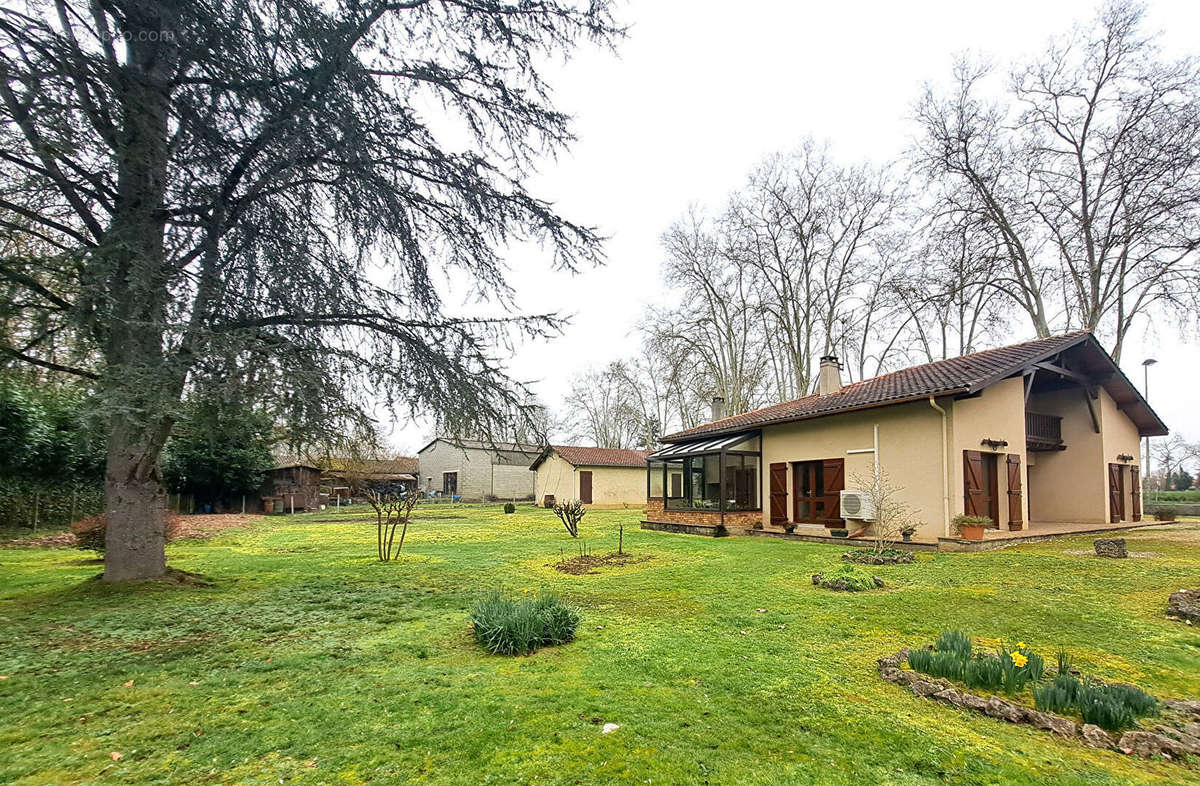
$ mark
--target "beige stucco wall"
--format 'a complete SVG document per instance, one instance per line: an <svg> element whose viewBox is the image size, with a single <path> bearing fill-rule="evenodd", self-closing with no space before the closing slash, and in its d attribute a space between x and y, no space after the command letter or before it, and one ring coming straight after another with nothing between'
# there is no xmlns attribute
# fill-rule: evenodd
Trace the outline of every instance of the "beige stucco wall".
<svg viewBox="0 0 1200 786"><path fill-rule="evenodd" d="M1107 495L1102 436L1095 433L1082 390L1076 388L1031 395L1028 407L1030 412L1061 416L1062 441L1067 447L1062 451L1040 451L1032 454L1027 475L1032 522L1064 522L1097 523L1107 521Z"/></svg>
<svg viewBox="0 0 1200 786"><path fill-rule="evenodd" d="M574 467L556 454L551 454L534 470L535 480L535 502L541 506L547 495L553 495L556 501L570 500L576 498L574 471Z"/></svg>
<svg viewBox="0 0 1200 786"><path fill-rule="evenodd" d="M547 494L553 494L557 501L579 498L579 471L588 471L592 472L592 503L587 507L596 508L644 507L647 494L647 472L645 468L581 466L575 467L556 454L552 454L535 469L535 501L540 505Z"/></svg>
<svg viewBox="0 0 1200 786"><path fill-rule="evenodd" d="M976 450L997 455L996 493L999 499L997 524L1002 529L1007 529L1009 520L1008 500L1007 453L1020 455L1023 476L1027 462L1026 456L1024 387L1023 378L1013 378L1001 381L986 389L978 397L959 399L952 403L950 425L951 437L950 476L951 516L963 513L965 509L964 471L963 451ZM1021 521L1029 522L1027 484L1023 481ZM994 449L980 443L984 439L1007 441L1007 446Z"/></svg>
<svg viewBox="0 0 1200 786"><path fill-rule="evenodd" d="M941 417L926 400L764 428L763 436L761 497L763 501L763 525L770 526L769 477L770 463L788 462L788 514L790 519L794 497L791 462L844 458L846 488L868 487L873 481L874 456L870 453L850 453L846 451L871 448L873 444L873 426L879 426L879 457L881 472L892 486L898 489L897 498L910 505L921 524L915 537L928 540L943 535L942 492Z"/></svg>

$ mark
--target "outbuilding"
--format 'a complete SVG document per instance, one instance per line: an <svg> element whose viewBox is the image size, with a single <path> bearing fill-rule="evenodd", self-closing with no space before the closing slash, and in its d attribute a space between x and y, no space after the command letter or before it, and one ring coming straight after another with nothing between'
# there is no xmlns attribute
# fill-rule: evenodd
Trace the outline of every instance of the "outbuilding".
<svg viewBox="0 0 1200 786"><path fill-rule="evenodd" d="M577 499L590 507L610 508L643 507L646 497L646 451L558 445L546 447L530 467L535 474L535 499L542 507L551 507L555 502Z"/></svg>

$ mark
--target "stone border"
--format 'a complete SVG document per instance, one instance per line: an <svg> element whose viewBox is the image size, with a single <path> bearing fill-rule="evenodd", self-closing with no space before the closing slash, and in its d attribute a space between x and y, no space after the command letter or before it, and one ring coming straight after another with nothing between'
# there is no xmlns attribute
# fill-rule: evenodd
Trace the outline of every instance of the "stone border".
<svg viewBox="0 0 1200 786"><path fill-rule="evenodd" d="M1168 759L1180 759L1189 756L1200 756L1200 702L1171 700L1163 702L1169 707L1195 719L1179 729L1163 725L1157 726L1157 733L1140 730L1124 732L1118 740L1100 727L1086 723L1081 726L1073 720L1016 704L1000 697L985 698L957 688L948 680L900 668L911 650L904 648L895 654L877 659L879 677L885 680L908 687L915 696L939 701L1014 724L1026 724L1090 747L1145 757L1160 755Z"/></svg>

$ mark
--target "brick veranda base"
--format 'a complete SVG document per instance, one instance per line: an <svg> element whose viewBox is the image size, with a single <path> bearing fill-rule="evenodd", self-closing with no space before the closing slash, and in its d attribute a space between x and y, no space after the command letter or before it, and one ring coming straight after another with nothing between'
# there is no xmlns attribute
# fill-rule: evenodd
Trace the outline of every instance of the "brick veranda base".
<svg viewBox="0 0 1200 786"><path fill-rule="evenodd" d="M762 524L762 511L730 511L725 513L723 519L720 511L666 510L662 499L649 499L646 505L643 526L649 529L660 529L664 531L687 532L691 534L713 534L709 530L723 528L726 534L745 534L752 530L755 524ZM680 525L680 529L667 526L660 527L655 525Z"/></svg>

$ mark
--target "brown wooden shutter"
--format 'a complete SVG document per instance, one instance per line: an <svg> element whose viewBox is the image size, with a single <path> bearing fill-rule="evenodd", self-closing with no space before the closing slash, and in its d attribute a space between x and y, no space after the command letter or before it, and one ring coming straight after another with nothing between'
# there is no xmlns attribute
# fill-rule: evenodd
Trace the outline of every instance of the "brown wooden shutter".
<svg viewBox="0 0 1200 786"><path fill-rule="evenodd" d="M1023 526L1022 503L1022 481L1021 460L1019 454L1007 454L1008 497L1009 525L1010 530L1019 530Z"/></svg>
<svg viewBox="0 0 1200 786"><path fill-rule="evenodd" d="M580 471L579 475L580 489L580 501L585 504L591 504L593 500L593 491L592 487L593 475L592 471Z"/></svg>
<svg viewBox="0 0 1200 786"><path fill-rule="evenodd" d="M844 459L827 459L822 462L823 478L823 489L825 516L825 526L835 528L844 527L844 522L840 516L840 492L845 488L844 477Z"/></svg>
<svg viewBox="0 0 1200 786"><path fill-rule="evenodd" d="M989 516L984 483L983 454L979 451L965 450L963 454L964 464L963 476L964 480L964 513L969 516Z"/></svg>
<svg viewBox="0 0 1200 786"><path fill-rule="evenodd" d="M1111 463L1108 466L1110 521L1115 523L1121 521L1123 513L1122 506L1122 498L1120 486L1120 465Z"/></svg>
<svg viewBox="0 0 1200 786"><path fill-rule="evenodd" d="M770 464L770 521L773 526L784 526L787 522L787 463L780 462Z"/></svg>
<svg viewBox="0 0 1200 786"><path fill-rule="evenodd" d="M1131 520L1136 522L1141 520L1141 501L1140 478L1140 470L1136 467L1130 467L1131 479Z"/></svg>

